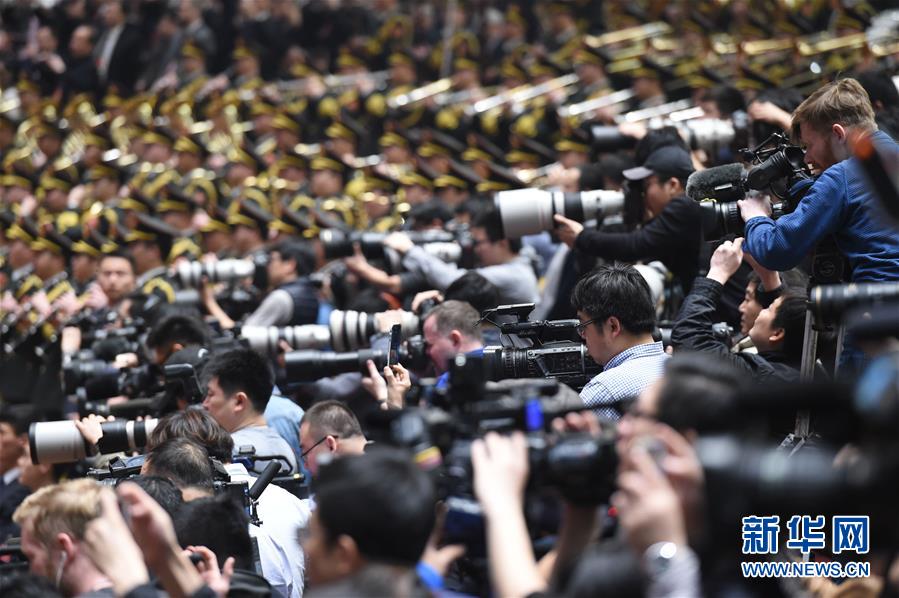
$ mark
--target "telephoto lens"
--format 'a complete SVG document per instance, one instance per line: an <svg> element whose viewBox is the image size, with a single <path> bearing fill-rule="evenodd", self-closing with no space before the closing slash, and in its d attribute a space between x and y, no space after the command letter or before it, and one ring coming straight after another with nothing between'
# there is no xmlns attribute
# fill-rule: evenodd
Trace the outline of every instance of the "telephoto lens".
<svg viewBox="0 0 899 598"><path fill-rule="evenodd" d="M532 188L503 191L496 194L494 200L496 207L500 213L505 238L513 239L551 230L555 227L554 216L558 214L579 222L620 214L624 208L624 194L619 191L595 190L575 193L553 192Z"/></svg>
<svg viewBox="0 0 899 598"><path fill-rule="evenodd" d="M194 262L184 262L178 265L175 270L176 276L183 287L192 288L199 287L204 276L212 283L227 282L254 276L257 267L252 261L239 259L225 259L210 263Z"/></svg>
<svg viewBox="0 0 899 598"><path fill-rule="evenodd" d="M90 448L73 421L40 422L32 423L29 429L29 443L33 464L43 464L70 463L86 458L90 453ZM108 454L124 451L135 451L145 446L148 437L157 426L157 419L151 418L140 421L117 420L100 424L104 434L98 442L99 454Z"/></svg>
<svg viewBox="0 0 899 598"><path fill-rule="evenodd" d="M285 354L285 368L288 381L293 382L313 382L319 379L344 373L357 372L366 372L366 360L371 359L379 370L385 366L388 352L368 349L364 349L356 352L337 353L308 350L295 351Z"/></svg>
<svg viewBox="0 0 899 598"><path fill-rule="evenodd" d="M251 348L259 352L274 355L278 353L280 341L284 341L293 349L319 349L327 347L331 340L331 333L328 326L312 324L282 327L270 326L242 326L240 333L242 338L246 339Z"/></svg>
<svg viewBox="0 0 899 598"><path fill-rule="evenodd" d="M816 286L811 289L809 299L809 305L816 314L823 317L840 315L846 310L852 307L874 305L880 303L891 302L899 305L899 282L872 282L870 283L860 283L825 285Z"/></svg>

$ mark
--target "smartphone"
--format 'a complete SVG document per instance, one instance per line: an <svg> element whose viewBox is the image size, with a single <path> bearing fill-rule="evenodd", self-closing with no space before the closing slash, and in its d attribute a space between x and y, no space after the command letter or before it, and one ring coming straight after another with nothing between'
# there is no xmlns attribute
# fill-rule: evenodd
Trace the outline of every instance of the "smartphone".
<svg viewBox="0 0 899 598"><path fill-rule="evenodd" d="M402 339L402 328L400 324L394 324L391 329L391 333L390 342L387 360L387 365L388 367L399 363L399 350Z"/></svg>

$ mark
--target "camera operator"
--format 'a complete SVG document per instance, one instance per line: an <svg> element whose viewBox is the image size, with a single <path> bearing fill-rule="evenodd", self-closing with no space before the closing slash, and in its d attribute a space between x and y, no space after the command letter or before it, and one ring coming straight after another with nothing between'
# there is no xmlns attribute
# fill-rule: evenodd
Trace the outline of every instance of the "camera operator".
<svg viewBox="0 0 899 598"><path fill-rule="evenodd" d="M307 277L315 269L315 256L306 244L294 241L281 241L270 249L267 270L269 283L272 289L255 311L246 318L244 326L280 326L313 324L317 321L319 304L315 287L310 283ZM224 328L233 328L234 322L221 308L216 301L212 285L205 284L203 290L203 301L207 311L215 317Z"/></svg>
<svg viewBox="0 0 899 598"><path fill-rule="evenodd" d="M330 458L351 455L360 455L364 453L367 442L358 420L348 406L342 402L329 400L316 403L306 412L300 427L300 435L302 450L301 458L313 479L318 476L318 462L321 455L327 454Z"/></svg>
<svg viewBox="0 0 899 598"><path fill-rule="evenodd" d="M448 387L449 379L450 362L456 354L462 353L476 356L483 355L483 336L479 325L480 315L471 305L460 301L446 301L429 312L422 326L422 335L425 341L427 354L439 375L437 382L437 389Z"/></svg>
<svg viewBox="0 0 899 598"><path fill-rule="evenodd" d="M228 529L232 522L222 521L211 529L205 529L202 521L190 521L183 507L175 521L179 538L202 536L204 540L217 539L206 546L212 548L214 544L227 544L233 542L235 536L250 534L255 540L259 549L259 564L274 593L284 597L301 595L302 577L298 580L294 578L286 551L288 547L281 544L267 532L243 520L238 530ZM168 438L157 445L149 452L141 473L169 479L181 490L186 504L213 496L214 487L213 468L205 448L190 438ZM248 561L242 559L239 564L245 568L252 569L252 550Z"/></svg>
<svg viewBox="0 0 899 598"><path fill-rule="evenodd" d="M314 589L321 589L324 595L343 596L358 595L361 590L367 595L388 596L410 596L421 592L414 572L434 527L436 497L431 479L404 454L387 449L381 449L363 455L347 456L322 467L317 479L316 509L313 513L309 537L303 542L308 561L308 578Z"/></svg>
<svg viewBox="0 0 899 598"><path fill-rule="evenodd" d="M43 488L26 498L14 514L14 521L22 527L21 546L30 563L31 572L51 580L65 597L87 596L113 596L112 583L92 562L85 550L84 543L86 525L98 516L98 507L102 486L92 479L79 479Z"/></svg>
<svg viewBox="0 0 899 598"><path fill-rule="evenodd" d="M701 210L697 203L686 197L684 192L687 179L694 171L689 153L678 146L667 145L653 151L642 166L623 171L625 178L642 188L644 209L647 220L639 230L627 233L615 233L596 230L584 230L584 225L557 214L555 218L559 237L566 244L586 254L593 255L609 260L636 261L660 260L672 272L684 291L688 291L697 272L702 239Z"/></svg>
<svg viewBox="0 0 899 598"><path fill-rule="evenodd" d="M712 257L707 278L697 278L692 292L685 300L672 332L672 343L676 348L705 352L715 354L742 370L753 374L758 380L771 379L786 381L798 380L798 368L802 355L806 305L805 297L787 293L777 298L771 305L760 312L748 333L759 354L744 352L732 353L727 343L715 337L712 331L716 307L724 285L733 273L739 269L743 259L742 238L738 238L733 242L727 241L718 247Z"/></svg>
<svg viewBox="0 0 899 598"><path fill-rule="evenodd" d="M876 198L856 159L851 158L851 145L858 134L870 133L876 146L889 154L899 153L899 145L886 134L877 130L874 113L867 93L856 80L847 78L830 83L817 90L794 111L791 124L793 139L806 147L804 161L820 174L793 211L775 220L770 219L770 203L761 197L747 198L739 202L742 217L745 221L745 249L765 268L784 271L795 266L826 237L832 236L839 251L848 259L851 281L899 281L899 235L875 214ZM844 345L841 361L844 366L861 359L860 352Z"/></svg>
<svg viewBox="0 0 899 598"><path fill-rule="evenodd" d="M268 426L264 414L273 390L273 376L269 363L260 355L250 349L241 348L214 355L203 369L204 377L208 380L207 393L202 406L232 435L237 450L246 445L253 446L258 457L276 457L292 473L297 471L297 464L292 448L275 430ZM261 472L267 463L258 461L255 470Z"/></svg>
<svg viewBox="0 0 899 598"><path fill-rule="evenodd" d="M476 271L498 288L500 304L536 303L538 299L537 281L530 259L520 254L521 240L504 238L501 217L495 208L486 208L475 216L471 225L471 235L475 253L480 264ZM408 271L423 274L432 288L442 291L467 271L454 264L449 264L415 246L407 235L394 232L383 241L386 246L404 255L403 264ZM359 275L373 284L395 291L403 292L403 288L397 288L398 276L390 276L369 266L360 268L353 265L347 265Z"/></svg>
<svg viewBox="0 0 899 598"><path fill-rule="evenodd" d="M300 542L301 537L308 528L310 515L310 500L300 499L276 484L270 484L263 491L257 502L257 512L261 522L260 528L288 553L294 586L301 589L304 575L304 556ZM232 462L234 443L230 435L205 411L198 409L188 409L167 415L161 419L148 440L147 450L152 452L155 447L173 438L189 439L204 447L209 457L217 459L223 464L232 482L247 482L251 489L257 479L250 475L242 464Z"/></svg>
<svg viewBox="0 0 899 598"><path fill-rule="evenodd" d="M655 310L648 285L642 275L631 265L615 264L600 267L582 278L575 287L572 298L580 323L577 328L593 360L603 367L603 371L586 384L579 395L585 405L594 408L598 414L613 419L618 419L618 413L609 406L627 398L635 396L661 376L667 356L661 342L653 341L652 332L655 326Z"/></svg>

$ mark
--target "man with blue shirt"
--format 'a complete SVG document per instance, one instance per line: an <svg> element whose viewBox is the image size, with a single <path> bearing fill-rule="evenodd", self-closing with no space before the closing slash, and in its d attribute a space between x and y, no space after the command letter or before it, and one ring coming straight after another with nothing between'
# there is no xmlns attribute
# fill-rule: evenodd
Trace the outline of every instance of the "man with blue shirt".
<svg viewBox="0 0 899 598"><path fill-rule="evenodd" d="M805 146L805 160L819 176L793 211L775 221L770 218L770 205L766 199L750 198L739 201L742 218L746 221L743 249L765 268L783 271L794 267L825 237L832 236L838 249L848 259L851 282L899 280L899 234L876 214L877 198L863 173L859 161L851 156L851 144L860 135L868 134L876 147L889 156L899 151L899 145L886 134L877 130L874 113L868 94L856 80L847 78L830 83L817 90L793 112L791 134ZM864 362L863 355L848 340L844 344L839 367L857 371Z"/></svg>
<svg viewBox="0 0 899 598"><path fill-rule="evenodd" d="M784 271L796 266L825 236L832 235L839 250L849 259L852 282L899 280L899 234L886 223L877 219L875 194L865 178L858 160L851 158L851 142L859 134L871 134L874 145L888 153L899 151L899 145L883 132L878 131L868 94L855 79L841 79L818 89L795 110L792 119L792 136L805 146L805 161L820 175L793 211L775 221L770 218L770 204L764 199L750 198L739 201L742 217L746 221L744 249L767 269Z"/></svg>
<svg viewBox="0 0 899 598"><path fill-rule="evenodd" d="M655 326L655 310L647 283L637 269L630 265L616 264L603 266L584 276L575 287L572 298L580 323L577 329L585 343L589 354L594 361L603 367L603 371L592 379L581 391L580 396L585 405L594 409L598 415L617 420L620 414L613 408L622 401L635 397L663 375L665 362L668 358L661 342L653 341L652 332Z"/></svg>

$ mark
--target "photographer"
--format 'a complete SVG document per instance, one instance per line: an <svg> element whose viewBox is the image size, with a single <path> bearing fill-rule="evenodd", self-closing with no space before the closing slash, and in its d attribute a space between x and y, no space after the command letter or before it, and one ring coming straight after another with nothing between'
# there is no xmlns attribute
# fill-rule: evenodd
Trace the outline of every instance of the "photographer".
<svg viewBox="0 0 899 598"><path fill-rule="evenodd" d="M850 270L848 278L853 282L899 280L899 235L875 214L876 195L863 173L858 160L851 157L853 139L869 132L876 147L890 156L899 152L899 145L886 134L877 130L874 113L867 93L856 80L847 78L830 83L817 90L794 111L792 119L792 137L806 147L804 161L820 174L793 211L775 220L771 219L771 207L767 199L755 197L739 201L741 214L745 222L745 250L766 268L783 271L794 267L825 238L832 237L841 254L848 260ZM849 346L844 347L841 360L845 365L861 359L860 353Z"/></svg>
<svg viewBox="0 0 899 598"><path fill-rule="evenodd" d="M428 313L422 326L422 335L426 343L427 353L438 374L437 388L445 388L449 382L449 368L451 360L456 354L463 353L470 355L482 355L484 346L482 334L479 324L479 313L470 305L460 301L446 301Z"/></svg>
<svg viewBox="0 0 899 598"><path fill-rule="evenodd" d="M367 443L358 420L346 404L338 401L322 401L312 406L306 413L300 427L300 434L302 450L301 458L313 479L318 476L319 457L326 453L329 458L363 454Z"/></svg>
<svg viewBox="0 0 899 598"><path fill-rule="evenodd" d="M598 414L613 419L618 419L618 413L610 407L625 399L635 396L661 376L667 357L662 344L653 340L652 333L655 326L655 310L648 285L639 272L632 266L616 264L601 267L583 277L575 287L572 298L580 323L577 329L594 361L603 367L603 371L586 384L580 394L584 405L594 408Z"/></svg>
<svg viewBox="0 0 899 598"><path fill-rule="evenodd" d="M280 326L314 324L318 317L319 304L316 290L307 277L315 268L315 259L313 253L305 244L295 241L283 241L269 249L269 259L267 267L268 279L272 290L243 323L247 326ZM219 321L223 328L232 328L236 324L222 309L216 301L213 286L207 283L203 288L203 301L207 311Z"/></svg>
<svg viewBox="0 0 899 598"><path fill-rule="evenodd" d="M485 278L497 287L501 304L534 303L538 301L537 280L529 258L521 255L521 240L505 239L503 235L502 221L498 211L489 207L476 215L471 225L471 238L480 267L474 269ZM454 264L445 263L437 257L427 253L422 248L415 246L407 235L398 232L386 237L384 245L405 256L402 263L407 270L423 274L432 288L444 291L450 284L467 272ZM389 282L398 277L386 277L386 274L382 277L370 268L358 268L352 265L348 267L367 280L386 289L391 285L380 285L385 276ZM395 290L403 292L401 288Z"/></svg>
<svg viewBox="0 0 899 598"><path fill-rule="evenodd" d="M18 414L13 412L9 406L2 406L0 410L0 542L5 542L7 538L14 535L18 532L18 528L13 522L13 513L20 504L30 492L29 488L21 481L22 470L20 465L23 455L28 452L28 422Z"/></svg>
<svg viewBox="0 0 899 598"><path fill-rule="evenodd" d="M208 380L206 397L203 402L203 408L232 435L237 450L244 446L253 446L258 457L276 457L292 473L297 471L297 463L290 445L273 429L268 426L264 414L273 390L273 375L267 361L260 355L249 349L236 349L214 355L204 369L204 377ZM261 460L256 463L256 471L261 472L267 463Z"/></svg>
<svg viewBox="0 0 899 598"><path fill-rule="evenodd" d="M368 595L386 596L413 595L418 592L415 570L434 527L436 497L431 479L404 454L381 448L368 454L347 457L335 460L321 469L317 478L316 509L313 513L309 536L303 543L307 558L308 578L314 589L335 596L351 596L363 591Z"/></svg>
<svg viewBox="0 0 899 598"><path fill-rule="evenodd" d="M803 334L806 310L806 301L804 297L787 293L777 298L771 305L760 312L748 334L759 354L744 352L732 353L727 343L715 337L712 331L715 311L724 285L733 273L738 270L743 260L742 237L733 242L727 241L718 247L712 257L707 278L697 278L692 292L685 300L672 332L672 344L677 348L712 353L755 376L757 380L769 380L794 381L798 379L798 369L803 347Z"/></svg>
<svg viewBox="0 0 899 598"><path fill-rule="evenodd" d="M615 233L596 230L585 230L582 224L557 214L554 218L558 225L557 232L561 240L569 246L586 254L610 260L619 260L629 262L659 260L670 270L687 293L697 272L702 237L701 222L701 211L697 203L686 197L684 191L687 179L694 171L689 152L675 145L667 145L653 151L642 166L623 171L624 177L642 190L643 206L646 222L639 230L627 233Z"/></svg>

